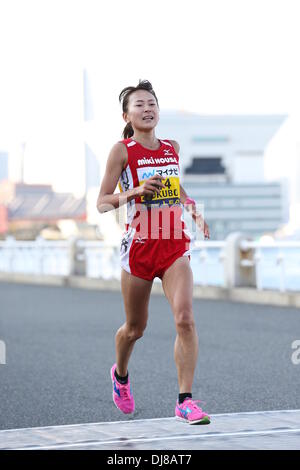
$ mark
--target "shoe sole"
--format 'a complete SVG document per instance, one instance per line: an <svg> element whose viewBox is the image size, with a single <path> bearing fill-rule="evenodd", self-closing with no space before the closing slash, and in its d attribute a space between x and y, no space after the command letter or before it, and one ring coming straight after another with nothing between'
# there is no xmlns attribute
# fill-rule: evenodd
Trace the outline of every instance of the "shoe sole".
<svg viewBox="0 0 300 470"><path fill-rule="evenodd" d="M198 424L205 425L210 424L210 418L206 417L203 418L199 420L193 420L193 421L183 418L176 416L175 415L176 420L186 423L190 425Z"/></svg>
<svg viewBox="0 0 300 470"><path fill-rule="evenodd" d="M134 410L129 412L125 412L119 408L115 401L114 396L114 389L112 392L112 398L115 405L117 409L123 413L124 414L132 414L135 410L134 408ZM112 369L114 368L111 368L110 373L112 384L113 388L114 386L113 374Z"/></svg>

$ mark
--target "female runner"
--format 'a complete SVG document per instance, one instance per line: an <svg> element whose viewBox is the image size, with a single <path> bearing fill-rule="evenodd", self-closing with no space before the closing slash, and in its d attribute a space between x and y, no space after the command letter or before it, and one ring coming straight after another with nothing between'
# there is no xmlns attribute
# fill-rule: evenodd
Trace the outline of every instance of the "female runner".
<svg viewBox="0 0 300 470"><path fill-rule="evenodd" d="M191 211L193 219L204 233L205 238L209 238L209 229L201 215L197 213L195 201L189 198L180 184L179 161L179 144L173 140L159 140L154 133L159 119L159 111L158 100L150 82L143 80L135 87L131 86L123 89L119 97L123 111L123 117L127 124L123 132L124 139L113 146L109 155L97 202L98 212L103 213L127 203L127 223L120 250L121 266L121 285L126 317L125 323L120 327L115 336L116 354L116 362L111 369L114 403L124 413L131 413L136 409L128 373L128 364L135 342L142 337L147 324L149 299L154 278L159 277L173 313L177 333L174 349L174 355L178 376L179 394L175 409L176 418L190 424L210 424L210 417L203 411L192 397L192 387L198 352L198 338L192 308L193 284L193 276L190 264L190 238L182 217L183 205ZM120 190L120 194L114 194L117 184Z"/></svg>

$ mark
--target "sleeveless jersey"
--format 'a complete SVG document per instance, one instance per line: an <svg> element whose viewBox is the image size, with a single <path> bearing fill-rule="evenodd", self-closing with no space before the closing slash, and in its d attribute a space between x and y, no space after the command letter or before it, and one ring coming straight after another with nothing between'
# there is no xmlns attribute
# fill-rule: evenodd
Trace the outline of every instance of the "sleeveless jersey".
<svg viewBox="0 0 300 470"><path fill-rule="evenodd" d="M131 138L120 141L126 146L128 154L128 162L119 179L118 185L121 193L144 184L145 180L157 174L163 177L162 183L166 186L161 189L160 194L156 194L152 197L138 196L127 203L127 216L126 231L130 227L136 228L139 234L141 232L151 238L159 238L157 231L162 231L163 239L175 234L187 230L183 218L183 206L180 200L180 173L179 158L172 144L167 140L160 140L160 148L156 150L147 149Z"/></svg>

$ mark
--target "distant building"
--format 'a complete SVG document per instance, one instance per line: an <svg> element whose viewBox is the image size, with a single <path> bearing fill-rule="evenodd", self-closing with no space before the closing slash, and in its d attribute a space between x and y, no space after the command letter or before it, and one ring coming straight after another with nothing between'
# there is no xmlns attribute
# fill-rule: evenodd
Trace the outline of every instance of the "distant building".
<svg viewBox="0 0 300 470"><path fill-rule="evenodd" d="M191 179L183 185L189 196L195 199L201 205L200 210L202 210L202 204L204 217L209 226L210 232L210 238L214 240L222 240L230 233L236 231L240 231L248 234L255 239L266 233L274 233L284 222L288 215L286 211L287 205L284 187L279 183L241 183L237 184L231 183L200 182L196 176L194 180Z"/></svg>
<svg viewBox="0 0 300 470"><path fill-rule="evenodd" d="M299 239L300 229L300 138L300 113L291 115L283 124L270 143L267 148L264 160L265 168L265 177L267 182L285 182L288 190L289 206L289 221L285 229L286 235Z"/></svg>
<svg viewBox="0 0 300 470"><path fill-rule="evenodd" d="M40 185L36 184L32 185L20 183L5 182L0 184L0 219L0 231L2 229L2 233L9 231L13 232L23 229L32 229L55 223L63 219L69 219L79 221L86 221L86 203L85 198L76 199L71 193L57 193L53 191L51 185Z"/></svg>
<svg viewBox="0 0 300 470"><path fill-rule="evenodd" d="M283 115L227 115L213 115L207 116L173 111L175 112L161 112L156 134L160 138L176 139L180 145L181 181L187 193L203 206L204 216L210 228L211 239L224 239L231 231L244 231L256 238L264 234L276 231L288 218L288 191L284 182L266 182L264 172L264 155L267 145L287 117Z"/></svg>
<svg viewBox="0 0 300 470"><path fill-rule="evenodd" d="M229 181L233 183L254 182L264 182L264 166L263 162L266 146L288 116L282 115L200 115L193 113L174 111L161 111L156 133L158 137L178 140L181 149L180 154L182 177L191 174L198 174L206 177L208 181Z"/></svg>

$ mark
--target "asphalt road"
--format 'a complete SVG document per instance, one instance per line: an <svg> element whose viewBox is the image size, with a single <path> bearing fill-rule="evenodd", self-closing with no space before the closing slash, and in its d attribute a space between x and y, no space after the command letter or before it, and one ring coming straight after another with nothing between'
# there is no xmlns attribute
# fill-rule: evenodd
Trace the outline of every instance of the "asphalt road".
<svg viewBox="0 0 300 470"><path fill-rule="evenodd" d="M165 417L173 416L178 391L176 370L173 358L175 330L171 309L165 297L151 295L148 326L143 338L137 342L129 365L129 370L136 403L136 412L129 417L119 412L113 403L109 371L115 357L114 348L114 334L125 318L121 293L103 292L89 290L0 283L0 339L6 343L6 365L0 365L0 429ZM199 356L194 384L193 397L205 401L204 409L211 414L233 412L290 409L300 409L300 365L293 364L291 358L293 353L292 342L300 338L300 309L218 301L194 299L194 311L199 337Z"/></svg>

